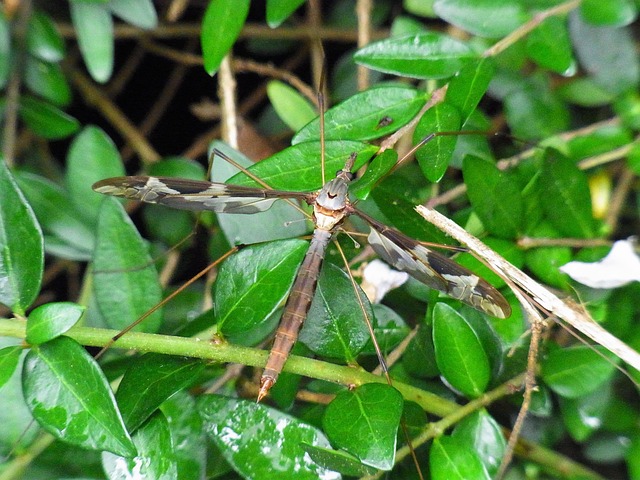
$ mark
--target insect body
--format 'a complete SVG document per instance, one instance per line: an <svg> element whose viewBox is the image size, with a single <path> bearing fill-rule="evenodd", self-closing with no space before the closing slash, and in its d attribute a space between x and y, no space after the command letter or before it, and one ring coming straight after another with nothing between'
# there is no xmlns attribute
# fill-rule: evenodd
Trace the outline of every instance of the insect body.
<svg viewBox="0 0 640 480"><path fill-rule="evenodd" d="M426 247L415 240L379 222L353 206L349 201L348 190L355 155L351 155L342 170L318 192L300 192L273 190L175 178L134 176L105 179L93 185L94 190L101 193L189 210L209 210L220 213L250 214L266 210L279 198L299 199L313 206L314 231L309 248L299 269L284 310L262 378L258 400L262 399L276 381L294 344L311 304L327 246L347 216L354 214L360 217L370 225L369 242L378 255L396 268L406 272L425 284L492 316L505 319L511 312L510 305L499 292L486 281L442 255Z"/></svg>

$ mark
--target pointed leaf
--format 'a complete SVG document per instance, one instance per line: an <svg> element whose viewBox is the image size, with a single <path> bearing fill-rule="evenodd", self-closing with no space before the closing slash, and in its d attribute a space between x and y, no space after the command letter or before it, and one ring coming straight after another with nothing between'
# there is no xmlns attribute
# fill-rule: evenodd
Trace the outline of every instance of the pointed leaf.
<svg viewBox="0 0 640 480"><path fill-rule="evenodd" d="M111 12L126 22L144 29L154 29L157 25L157 15L152 0L110 0L108 5Z"/></svg>
<svg viewBox="0 0 640 480"><path fill-rule="evenodd" d="M495 66L491 58L482 58L477 63L473 62L466 65L450 80L446 96L446 102L457 108L461 116L461 123L463 126L473 112L484 95L495 72Z"/></svg>
<svg viewBox="0 0 640 480"><path fill-rule="evenodd" d="M368 197L371 190L396 164L398 159L398 155L396 151L392 149L388 149L374 157L367 167L367 169L363 175L351 184L350 193L360 200L364 200Z"/></svg>
<svg viewBox="0 0 640 480"><path fill-rule="evenodd" d="M50 62L57 62L63 59L65 52L64 41L51 17L40 11L36 11L30 16L27 37L27 47L30 54L39 59Z"/></svg>
<svg viewBox="0 0 640 480"><path fill-rule="evenodd" d="M463 444L453 437L443 436L436 439L432 444L429 456L429 463L431 478L433 480L490 480L490 476L482 464L476 453L466 445Z"/></svg>
<svg viewBox="0 0 640 480"><path fill-rule="evenodd" d="M206 433L216 444L225 458L238 473L245 478L272 478L276 471L278 479L313 480L320 478L331 480L340 478L339 474L327 470L313 463L303 448L303 444L317 445L323 447L329 447L328 443L321 431L294 418L255 402L210 395L199 398L198 408L203 419Z"/></svg>
<svg viewBox="0 0 640 480"><path fill-rule="evenodd" d="M575 73L576 67L576 62L574 58L566 20L558 17L548 17L536 27L528 36L526 42L527 53L538 65L552 70L558 73L567 75Z"/></svg>
<svg viewBox="0 0 640 480"><path fill-rule="evenodd" d="M70 2L72 20L77 34L80 50L85 63L93 79L101 83L106 82L111 76L113 68L114 50L113 21L107 5L101 3L97 3L74 0Z"/></svg>
<svg viewBox="0 0 640 480"><path fill-rule="evenodd" d="M394 464L397 434L403 407L403 399L401 394L392 387L382 384L365 384L353 390L349 390L339 393L326 409L323 421L323 427L333 445L350 453L358 458L362 463L383 470L391 470Z"/></svg>
<svg viewBox="0 0 640 480"><path fill-rule="evenodd" d="M496 420L487 413L486 410L479 410L462 420L456 427L452 435L457 440L471 451L475 451L492 479L495 476L503 459L506 447L506 441L501 427Z"/></svg>
<svg viewBox="0 0 640 480"><path fill-rule="evenodd" d="M279 81L270 81L267 85L267 94L277 114L293 131L297 131L317 116L316 111L313 105L295 89L284 83Z"/></svg>
<svg viewBox="0 0 640 480"><path fill-rule="evenodd" d="M112 198L105 198L99 211L97 240L94 256L94 291L100 311L111 328L120 330L144 314L161 300L162 294L157 271L152 263L145 244L131 221L118 201ZM161 311L155 311L143 322L135 328L139 331L153 332L157 330L161 321Z"/></svg>
<svg viewBox="0 0 640 480"><path fill-rule="evenodd" d="M214 75L218 69L224 57L229 51L239 35L247 16L249 8L249 0L211 0L206 10L202 23L201 42L205 69L209 75Z"/></svg>
<svg viewBox="0 0 640 480"><path fill-rule="evenodd" d="M34 57L28 57L25 64L24 79L27 86L31 92L59 106L67 106L71 99L71 91L61 68L58 64L40 60Z"/></svg>
<svg viewBox="0 0 640 480"><path fill-rule="evenodd" d="M8 346L0 349L0 388L6 384L15 371L19 361L21 352L23 351L23 348L19 346Z"/></svg>
<svg viewBox="0 0 640 480"><path fill-rule="evenodd" d="M267 0L266 5L266 19L269 27L276 28L282 24L305 0Z"/></svg>
<svg viewBox="0 0 640 480"><path fill-rule="evenodd" d="M47 139L58 139L66 137L75 132L79 127L79 123L77 120L51 104L29 96L22 96L20 100L19 113L21 118L33 132Z"/></svg>
<svg viewBox="0 0 640 480"><path fill-rule="evenodd" d="M63 334L70 328L77 323L86 308L71 302L56 302L39 306L31 312L28 318L26 332L26 340L31 344L38 344L46 342Z"/></svg>
<svg viewBox="0 0 640 480"><path fill-rule="evenodd" d="M136 450L124 426L108 383L94 359L78 344L69 338L63 336L33 348L27 355L23 372L23 386L27 403L33 414L43 428L61 440L84 448L109 451L125 456L135 456Z"/></svg>
<svg viewBox="0 0 640 480"><path fill-rule="evenodd" d="M44 264L44 252L42 232L33 212L15 182L5 163L0 160L0 302L18 313L23 314L36 298L40 289Z"/></svg>
<svg viewBox="0 0 640 480"><path fill-rule="evenodd" d="M434 10L439 17L456 26L473 34L484 37L495 38L504 36L516 29L526 21L529 16L523 8L524 2L509 0L434 0Z"/></svg>

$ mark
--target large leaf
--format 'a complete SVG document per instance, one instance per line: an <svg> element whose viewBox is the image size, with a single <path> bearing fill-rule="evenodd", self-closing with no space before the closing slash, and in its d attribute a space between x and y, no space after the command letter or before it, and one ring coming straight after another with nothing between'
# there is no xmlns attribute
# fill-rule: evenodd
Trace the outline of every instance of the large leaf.
<svg viewBox="0 0 640 480"><path fill-rule="evenodd" d="M18 313L23 314L36 298L40 289L44 265L44 249L42 232L33 212L15 182L5 163L0 160L0 302Z"/></svg>
<svg viewBox="0 0 640 480"><path fill-rule="evenodd" d="M23 373L23 386L27 403L33 415L44 429L58 438L70 443L89 449L104 450L128 457L136 455L136 450L124 426L108 383L94 359L78 344L69 338L63 336L33 348L26 357Z"/></svg>
<svg viewBox="0 0 640 480"><path fill-rule="evenodd" d="M442 436L433 441L429 455L429 462L431 477L432 480L488 480L491 478L475 452L456 438L452 437Z"/></svg>
<svg viewBox="0 0 640 480"><path fill-rule="evenodd" d="M478 453L480 459L493 479L496 474L502 461L506 447L506 441L501 427L496 420L487 413L486 410L480 410L462 420L456 427L452 435L458 441L472 450Z"/></svg>
<svg viewBox="0 0 640 480"><path fill-rule="evenodd" d="M205 13L202 23L201 40L205 70L211 75L216 73L224 57L229 51L236 40L245 22L249 9L250 0L211 0Z"/></svg>

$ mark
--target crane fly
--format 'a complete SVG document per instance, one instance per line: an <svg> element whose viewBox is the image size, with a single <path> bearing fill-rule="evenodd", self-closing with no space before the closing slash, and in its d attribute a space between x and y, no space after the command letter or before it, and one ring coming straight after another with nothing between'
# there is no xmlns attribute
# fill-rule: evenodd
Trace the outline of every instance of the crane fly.
<svg viewBox="0 0 640 480"><path fill-rule="evenodd" d="M349 199L348 189L353 176L351 172L357 155L352 153L340 171L317 192L284 191L167 177L133 176L104 179L94 184L93 189L100 193L187 210L208 210L221 213L250 214L268 210L276 200L283 198L302 201L313 207L313 221L315 226L308 250L299 268L285 306L261 380L258 400L262 399L275 383L284 366L312 303L327 246L348 216L355 215L367 222L371 229L368 240L375 252L390 265L409 274L426 285L494 317L505 318L511 314L511 307L504 297L485 280L441 254L432 250L402 233L383 224L356 208Z"/></svg>

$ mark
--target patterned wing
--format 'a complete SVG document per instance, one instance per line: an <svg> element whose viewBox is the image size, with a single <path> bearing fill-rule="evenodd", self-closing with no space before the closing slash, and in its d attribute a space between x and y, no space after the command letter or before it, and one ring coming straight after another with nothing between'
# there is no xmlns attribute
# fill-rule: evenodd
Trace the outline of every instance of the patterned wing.
<svg viewBox="0 0 640 480"><path fill-rule="evenodd" d="M506 318L510 316L511 308L508 302L496 289L483 279L444 256L422 245L415 240L395 230L384 225L360 211L354 209L354 213L358 215L369 223L372 228L368 238L370 244L376 253L387 262L399 270L407 272L415 278L425 284L465 303L476 309L498 318Z"/></svg>
<svg viewBox="0 0 640 480"><path fill-rule="evenodd" d="M269 209L276 200L282 198L293 198L307 201L311 195L306 193L271 190L194 180L164 177L129 176L105 179L94 184L92 188L97 192L151 203L155 203L178 209L193 210L209 210L220 213L252 214Z"/></svg>

